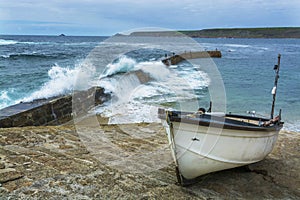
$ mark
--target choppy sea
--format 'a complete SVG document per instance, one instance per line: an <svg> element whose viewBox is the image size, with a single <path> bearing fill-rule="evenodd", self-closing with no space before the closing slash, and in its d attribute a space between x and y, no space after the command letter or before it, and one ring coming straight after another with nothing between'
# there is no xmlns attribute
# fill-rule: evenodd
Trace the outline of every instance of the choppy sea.
<svg viewBox="0 0 300 200"><path fill-rule="evenodd" d="M208 107L210 99L214 102L214 87L216 80L224 85L225 95L223 100L226 105L226 112L245 114L249 111L258 115L269 117L271 109L272 99L271 91L274 85L274 75L273 67L277 62L278 53L281 54L280 76L277 89L275 113L282 109L282 117L285 122L285 130L300 131L300 39L259 39L203 38L185 39L179 38L139 37L135 38L123 37L118 38L75 36L20 36L0 35L0 109L21 102L42 98L47 98L64 94L71 93L75 89L86 89L95 85L104 87L107 91L113 95L113 100L97 108L95 112L111 117L111 123L122 123L144 121L150 122L156 120L157 107L165 107L177 109L196 110L199 106ZM215 50L216 48L222 52L222 58L204 59L195 63L186 61L179 64L167 67L160 62L161 59L174 53L179 53L202 50ZM219 80L217 75L210 71L213 67L221 77Z"/></svg>

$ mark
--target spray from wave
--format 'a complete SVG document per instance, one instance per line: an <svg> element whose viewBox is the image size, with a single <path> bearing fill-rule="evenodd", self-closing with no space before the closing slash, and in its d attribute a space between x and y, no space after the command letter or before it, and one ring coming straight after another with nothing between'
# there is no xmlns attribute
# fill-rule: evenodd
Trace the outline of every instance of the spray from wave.
<svg viewBox="0 0 300 200"><path fill-rule="evenodd" d="M207 87L210 81L207 75L203 72L196 70L191 66L183 66L169 68L159 61L137 62L133 58L123 57L116 62L108 65L100 77L99 85L112 92L114 98L110 102L100 107L95 111L110 119L109 123L118 124L122 123L143 122L154 122L158 120L157 116L157 107L158 107L169 102L174 104L180 101L189 101L197 99L198 97L194 90L197 88L200 89ZM183 67L185 70L180 69Z"/></svg>
<svg viewBox="0 0 300 200"><path fill-rule="evenodd" d="M27 102L33 101L33 100L53 97L71 93L74 89L79 90L84 90L89 88L89 82L77 82L78 77L82 80L91 80L95 73L95 69L90 64L85 63L78 65L73 68L65 68L55 64L48 72L49 81L43 84L43 85L39 90L34 92L29 96L23 99L22 101Z"/></svg>
<svg viewBox="0 0 300 200"><path fill-rule="evenodd" d="M9 96L8 91L4 90L5 91L1 91L0 94L1 103L0 104L0 109L3 108L4 108L11 104L12 102L11 98Z"/></svg>
<svg viewBox="0 0 300 200"><path fill-rule="evenodd" d="M122 56L117 63L108 64L105 71L104 72L100 77L100 79L105 77L110 76L114 74L120 73L124 73L130 71L134 68L136 64L135 60L129 58L125 56Z"/></svg>

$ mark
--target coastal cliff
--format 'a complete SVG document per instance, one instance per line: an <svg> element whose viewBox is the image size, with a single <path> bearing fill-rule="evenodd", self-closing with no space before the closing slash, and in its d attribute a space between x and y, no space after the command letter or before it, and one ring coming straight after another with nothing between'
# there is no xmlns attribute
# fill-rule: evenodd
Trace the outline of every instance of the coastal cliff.
<svg viewBox="0 0 300 200"><path fill-rule="evenodd" d="M272 27L268 28L221 28L211 29L193 30L189 30L167 31L162 31L140 32L134 32L129 35L132 36L143 36L166 37L176 37L185 36L197 38L300 38L300 27Z"/></svg>
<svg viewBox="0 0 300 200"><path fill-rule="evenodd" d="M248 166L218 172L203 176L200 182L188 187L182 187L177 184L173 161L163 168L144 173L135 173L135 169L130 172L115 168L94 157L81 140L73 125L59 126L28 127L16 128L0 128L0 198L23 199L118 199L240 199L297 199L300 195L300 160L299 156L300 148L300 140L297 133L281 131L273 152L262 161ZM106 125L95 127L95 130L101 130L104 135L127 154L149 150L154 150L160 145L167 145L167 141L163 127L159 124L144 124ZM123 131L133 130L135 137ZM167 147L165 148L167 155L172 156ZM147 160L147 154L140 158Z"/></svg>
<svg viewBox="0 0 300 200"><path fill-rule="evenodd" d="M190 37L194 37L217 38L221 38L219 37L226 38L300 38L300 27L276 27L272 28L229 28L221 29L223 28L215 29L205 29L197 31L179 31L184 34L185 34Z"/></svg>

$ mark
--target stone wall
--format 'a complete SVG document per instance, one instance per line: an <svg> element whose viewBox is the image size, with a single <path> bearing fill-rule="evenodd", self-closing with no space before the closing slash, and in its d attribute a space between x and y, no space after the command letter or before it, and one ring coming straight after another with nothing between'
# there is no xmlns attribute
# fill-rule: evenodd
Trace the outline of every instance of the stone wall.
<svg viewBox="0 0 300 200"><path fill-rule="evenodd" d="M0 128L15 127L33 126L52 125L59 125L67 122L73 119L73 116L84 115L91 109L96 106L101 104L109 99L110 95L104 93L104 89L100 87L93 87L86 91L77 91L72 94L49 99L44 99L36 100L32 102L22 103L0 110Z"/></svg>
<svg viewBox="0 0 300 200"><path fill-rule="evenodd" d="M210 58L208 57L217 58L221 58L222 56L222 55L221 51L217 50L213 51L207 51L187 52L181 53L183 54L174 55L162 60L163 63L168 66L171 65L175 65L185 60L191 59L202 58Z"/></svg>

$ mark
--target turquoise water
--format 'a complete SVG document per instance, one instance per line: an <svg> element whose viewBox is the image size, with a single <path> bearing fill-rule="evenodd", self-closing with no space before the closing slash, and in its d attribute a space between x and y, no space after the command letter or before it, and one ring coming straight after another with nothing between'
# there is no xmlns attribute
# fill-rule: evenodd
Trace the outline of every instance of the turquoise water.
<svg viewBox="0 0 300 200"><path fill-rule="evenodd" d="M77 63L84 59L87 55L99 42L103 40L103 37L66 37L44 36L0 36L0 108L2 108L17 103L23 99L29 97L34 91L38 91L41 87L53 78L48 73L51 69L54 74L56 69L59 74L59 68L55 68L55 66L60 66L60 69L73 69ZM71 88L66 87L64 92Z"/></svg>
<svg viewBox="0 0 300 200"><path fill-rule="evenodd" d="M282 54L276 106L276 112L281 108L284 121L286 122L286 129L300 131L300 39L205 39L199 38L195 39L204 49L211 50L218 49L222 51L223 57L213 59L221 74L225 85L227 112L244 114L248 111L255 110L257 114L269 116L272 100L271 90L274 84L274 76L273 67L277 62L278 53ZM82 73L82 67L85 60L98 45L103 45L101 55L107 55L132 44L120 44L113 46L102 42L108 37L72 37L42 36L0 36L0 109L15 104L21 101L30 101L37 98L46 98L72 92L78 73ZM179 101L196 98L207 107L209 98L208 86L214 77L209 77L204 73L196 72L188 62L166 69L157 62L166 52L163 47L158 45L150 46L144 44L135 49L139 49L128 52L125 56L108 66L98 61L93 63L95 69L89 77L89 85L99 85L106 87L108 91L114 92L114 86L111 82L119 80L113 78L123 73L140 69L152 75L152 80L150 84L146 83L140 90L136 90L133 98L138 99L146 104L156 102L160 105L174 106ZM183 91L181 97L175 96L163 87L164 81L161 76L168 76L174 73L189 80L196 96L189 96L190 90L178 87ZM126 90L132 86L136 88L135 81L131 79L125 81L122 90ZM175 52L185 51L190 49L181 49L174 45ZM103 77L103 73L107 75L103 82L98 80ZM157 71L149 71L152 67L156 66ZM147 109L142 106L138 109Z"/></svg>
<svg viewBox="0 0 300 200"><path fill-rule="evenodd" d="M198 42L208 42L207 46L218 48L222 50L223 55L223 59L214 59L222 75L226 87L227 103L227 111L238 112L242 109L247 110L254 110L268 116L270 112L272 99L271 90L274 84L274 73L272 69L274 64L277 64L277 55L281 53L281 61L280 76L278 84L278 89L276 101L277 112L281 107L287 126L294 130L299 130L300 124L300 39L207 39L199 39Z"/></svg>

